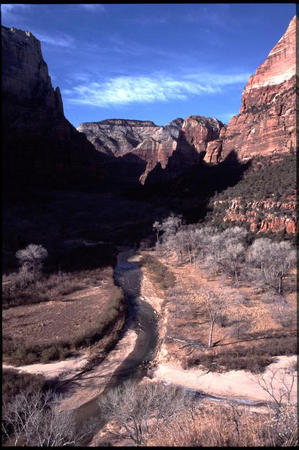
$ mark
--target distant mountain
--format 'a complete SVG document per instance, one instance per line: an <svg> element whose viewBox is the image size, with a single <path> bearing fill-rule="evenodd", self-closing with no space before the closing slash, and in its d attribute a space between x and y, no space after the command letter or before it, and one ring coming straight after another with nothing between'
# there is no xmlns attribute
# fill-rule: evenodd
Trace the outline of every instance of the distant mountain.
<svg viewBox="0 0 299 450"><path fill-rule="evenodd" d="M171 169L167 171L169 176L177 176L184 169L199 162L199 154L206 151L208 142L219 137L221 129L225 126L218 119L192 115L185 120L179 117L165 126L158 126L150 121L144 121L112 119L96 122L92 122L80 124L77 130L85 134L98 151L107 155L118 158L129 154L137 157L146 163L143 173L139 177L140 182L144 184L150 172L158 165L163 169L168 168L168 160L172 159ZM137 160L132 157L133 162Z"/></svg>

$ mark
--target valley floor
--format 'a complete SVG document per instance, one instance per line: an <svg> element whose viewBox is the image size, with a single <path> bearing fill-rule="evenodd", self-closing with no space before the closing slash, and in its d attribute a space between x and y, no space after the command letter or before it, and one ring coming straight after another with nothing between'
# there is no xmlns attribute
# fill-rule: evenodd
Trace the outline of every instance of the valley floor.
<svg viewBox="0 0 299 450"><path fill-rule="evenodd" d="M261 381L262 377L268 384L272 382L275 396L284 385L292 386L290 394L290 401L296 402L297 388L294 378L294 369L296 362L296 355L286 355L272 358L272 362L263 373L259 374L243 370L211 371L203 366L183 368L184 351L167 339L171 317L169 310L169 301L167 301L167 292L154 282L152 275L145 264L138 268L144 253L124 252L121 261L122 287L126 289L151 306L158 318L159 336L156 352L148 373L149 377L144 379L145 382L156 381L162 381L166 384L172 384L176 385L225 400L238 400L253 406L258 402L266 402L271 401L269 394L261 388ZM137 329L129 317L123 335L117 344L104 361L86 373L80 374L80 370L88 358L87 352L76 358L49 364L37 364L20 367L17 369L31 373L42 373L47 377L52 377L58 375L63 379L74 379L59 407L63 410L76 410L78 421L84 420L97 414L98 404L97 399L111 381L113 376L121 365L132 357L138 338ZM170 266L178 276L180 271L184 278L184 286L190 285L194 272L188 267L176 269ZM182 325L180 337L184 336L184 329ZM95 445L96 435L90 445ZM136 367L141 362L136 358ZM150 325L145 333L150 333ZM132 271L132 263L136 269Z"/></svg>

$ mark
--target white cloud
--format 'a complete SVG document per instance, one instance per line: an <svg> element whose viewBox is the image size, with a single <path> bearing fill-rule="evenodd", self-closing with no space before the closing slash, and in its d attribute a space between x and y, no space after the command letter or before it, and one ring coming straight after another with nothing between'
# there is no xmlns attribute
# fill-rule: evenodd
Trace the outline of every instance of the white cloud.
<svg viewBox="0 0 299 450"><path fill-rule="evenodd" d="M222 86L242 83L246 83L250 77L251 73L224 74L216 74L204 72L199 73L185 75L185 78L199 82L208 82L214 85Z"/></svg>
<svg viewBox="0 0 299 450"><path fill-rule="evenodd" d="M55 46L64 47L73 47L74 45L74 39L68 35L52 36L34 31L32 31L32 32L37 39L38 39L43 43Z"/></svg>
<svg viewBox="0 0 299 450"><path fill-rule="evenodd" d="M76 6L80 7L79 8L89 12L94 12L96 11L101 12L105 12L106 10L105 6L101 4L81 4Z"/></svg>
<svg viewBox="0 0 299 450"><path fill-rule="evenodd" d="M17 12L21 10L21 9L25 9L29 7L29 5L23 4L1 4L1 13L4 14Z"/></svg>
<svg viewBox="0 0 299 450"><path fill-rule="evenodd" d="M132 103L148 103L175 100L184 100L193 95L197 96L205 94L215 94L220 92L223 86L235 84L240 82L247 81L249 74L244 74L226 75L216 74L192 75L176 78L172 76L159 75L143 76L121 76L111 78L102 82L92 82L88 84L80 84L65 92L70 103L83 104L101 107L105 107L115 105L124 105Z"/></svg>
<svg viewBox="0 0 299 450"><path fill-rule="evenodd" d="M9 21L15 21L20 18L21 14L20 13L30 7L30 5L22 4L0 4L1 8L2 24L4 20L5 22Z"/></svg>

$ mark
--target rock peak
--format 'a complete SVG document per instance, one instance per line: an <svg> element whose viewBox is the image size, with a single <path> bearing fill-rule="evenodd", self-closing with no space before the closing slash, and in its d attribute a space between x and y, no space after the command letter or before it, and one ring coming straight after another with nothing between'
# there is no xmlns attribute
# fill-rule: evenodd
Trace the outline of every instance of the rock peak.
<svg viewBox="0 0 299 450"><path fill-rule="evenodd" d="M242 94L242 104L238 115L233 116L228 125L220 143L212 147L220 161L225 158L233 151L242 159L246 160L255 156L272 156L277 154L290 153L296 148L296 32L297 20L296 15L291 21L286 31L270 52L264 62L256 69L255 74L251 76ZM206 159L209 163L210 156L208 147Z"/></svg>
<svg viewBox="0 0 299 450"><path fill-rule="evenodd" d="M296 16L294 16L284 34L270 52L265 60L257 69L254 75L250 77L243 93L245 96L253 89L261 88L261 87L280 84L294 76L296 72ZM243 109L243 104L240 113Z"/></svg>

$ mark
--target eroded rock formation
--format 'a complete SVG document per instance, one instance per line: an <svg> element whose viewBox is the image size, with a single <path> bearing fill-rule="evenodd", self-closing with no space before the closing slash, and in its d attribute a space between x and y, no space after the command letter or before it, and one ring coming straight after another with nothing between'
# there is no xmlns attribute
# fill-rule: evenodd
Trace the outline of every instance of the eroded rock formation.
<svg viewBox="0 0 299 450"><path fill-rule="evenodd" d="M100 158L97 152L84 136L78 132L64 117L62 101L59 88L53 89L47 66L42 56L40 42L30 32L2 26L2 141L4 166L5 188L7 189L38 184L45 186L50 185L66 185L72 182L80 182L100 170Z"/></svg>

